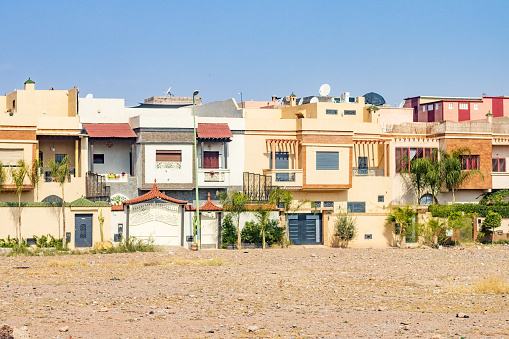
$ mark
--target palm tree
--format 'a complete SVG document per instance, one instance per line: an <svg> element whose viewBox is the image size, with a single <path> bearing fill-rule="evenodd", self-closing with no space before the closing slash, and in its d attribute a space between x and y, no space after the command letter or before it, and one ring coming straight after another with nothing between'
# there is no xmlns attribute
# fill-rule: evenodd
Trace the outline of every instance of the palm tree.
<svg viewBox="0 0 509 339"><path fill-rule="evenodd" d="M425 179L431 165L429 158L415 158L410 161L410 169L406 168L402 169L401 172L406 175L417 196L417 204L420 204L420 199L424 190L426 187L426 183Z"/></svg>
<svg viewBox="0 0 509 339"><path fill-rule="evenodd" d="M70 175L70 166L66 155L60 162L56 162L51 159L47 162L51 169L51 174L54 179L60 184L62 192L62 206L63 228L63 237L62 244L63 248L66 248L66 231L65 208L65 201L64 190L65 182Z"/></svg>
<svg viewBox="0 0 509 339"><path fill-rule="evenodd" d="M17 164L15 168L11 172L11 176L15 185L15 192L18 196L18 242L20 246L22 241L21 228L21 197L23 190L24 181L29 171L27 164L24 160L20 159Z"/></svg>
<svg viewBox="0 0 509 339"><path fill-rule="evenodd" d="M393 209L393 211L387 216L386 220L391 223L399 223L400 225L399 243L401 248L405 245L405 241L406 231L408 227L412 226L414 220L417 215L416 211L411 208L407 205L408 206L401 207L399 206Z"/></svg>
<svg viewBox="0 0 509 339"><path fill-rule="evenodd" d="M237 249L241 249L240 217L242 212L246 211L246 206L250 200L248 196L240 192L234 191L229 193L224 191L219 193L219 197L223 206L223 209L231 214L236 224L238 237L237 242Z"/></svg>
<svg viewBox="0 0 509 339"><path fill-rule="evenodd" d="M445 175L445 184L448 189L452 191L452 203L455 204L455 191L469 178L476 175L481 177L484 181L484 178L482 172L476 169L462 170L462 161L461 156L467 154L472 154L468 148L460 148L462 149L453 150L442 159L443 163Z"/></svg>
<svg viewBox="0 0 509 339"><path fill-rule="evenodd" d="M432 202L433 206L436 202L436 198L439 192L443 186L445 179L444 167L442 159L446 158L445 157L445 151L439 149L435 149L432 154L431 158L428 158L429 165L428 166L428 170L425 175L424 180L425 184L429 191L432 196Z"/></svg>
<svg viewBox="0 0 509 339"><path fill-rule="evenodd" d="M260 204L257 209L254 213L256 218L257 218L262 234L262 248L265 249L265 235L267 224L268 224L270 215L271 209L266 206L267 205Z"/></svg>
<svg viewBox="0 0 509 339"><path fill-rule="evenodd" d="M37 158L33 159L31 168L27 173L31 183L34 188L36 192L36 199L38 202L38 195L39 191L38 188L41 178L40 173L40 169L42 166L41 160Z"/></svg>
<svg viewBox="0 0 509 339"><path fill-rule="evenodd" d="M6 174L5 169L2 162L0 162L0 189L2 189L5 182L7 178L6 179Z"/></svg>

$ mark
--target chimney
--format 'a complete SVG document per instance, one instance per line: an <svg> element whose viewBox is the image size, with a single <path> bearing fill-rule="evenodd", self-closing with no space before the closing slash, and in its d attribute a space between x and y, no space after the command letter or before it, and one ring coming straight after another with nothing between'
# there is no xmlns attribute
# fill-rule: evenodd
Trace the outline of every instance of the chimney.
<svg viewBox="0 0 509 339"><path fill-rule="evenodd" d="M30 79L30 76L29 78L26 82L25 80L24 86L24 90L34 90L35 88L35 83L34 81Z"/></svg>
<svg viewBox="0 0 509 339"><path fill-rule="evenodd" d="M296 106L296 96L292 91L292 95L291 93L289 100L290 98L290 107L292 107Z"/></svg>

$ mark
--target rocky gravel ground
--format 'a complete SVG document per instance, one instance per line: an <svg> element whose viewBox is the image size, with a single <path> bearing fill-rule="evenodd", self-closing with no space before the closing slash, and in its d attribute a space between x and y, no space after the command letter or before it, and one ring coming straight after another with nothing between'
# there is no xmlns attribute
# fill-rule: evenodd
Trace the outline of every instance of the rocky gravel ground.
<svg viewBox="0 0 509 339"><path fill-rule="evenodd" d="M471 287L486 278L498 278L509 283L509 246L430 249L347 249L295 246L288 249L246 250L206 250L195 253L183 249L153 253L75 255L48 257L0 257L0 322L14 326L31 338L346 338L463 338L509 338L509 294L480 292Z"/></svg>

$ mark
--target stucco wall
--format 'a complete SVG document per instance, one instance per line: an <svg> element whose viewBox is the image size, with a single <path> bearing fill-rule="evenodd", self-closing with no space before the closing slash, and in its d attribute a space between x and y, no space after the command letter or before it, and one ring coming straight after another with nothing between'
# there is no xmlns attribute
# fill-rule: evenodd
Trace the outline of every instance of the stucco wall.
<svg viewBox="0 0 509 339"><path fill-rule="evenodd" d="M50 234L57 238L63 238L63 232L62 211L61 207L24 207L21 211L21 233L23 238L31 238L35 235L38 236ZM92 214L92 239L94 243L101 240L100 233L100 227L98 217L101 210L104 218L103 230L104 240L107 241L110 239L111 211L110 207L90 208L80 208L66 207L65 215L66 217L66 232L71 232L71 238L70 247L74 249L75 234L74 230L75 220L75 214ZM17 237L18 227L18 207L0 207L0 220L2 220L2 227L0 227L0 238Z"/></svg>
<svg viewBox="0 0 509 339"><path fill-rule="evenodd" d="M102 138L93 140L93 150L94 154L104 154L104 164L91 164L93 167L93 172L100 174L114 173L119 174L123 172L130 173L130 167L131 139L112 139ZM110 142L112 146L107 146L108 142ZM91 163L93 158L91 154Z"/></svg>

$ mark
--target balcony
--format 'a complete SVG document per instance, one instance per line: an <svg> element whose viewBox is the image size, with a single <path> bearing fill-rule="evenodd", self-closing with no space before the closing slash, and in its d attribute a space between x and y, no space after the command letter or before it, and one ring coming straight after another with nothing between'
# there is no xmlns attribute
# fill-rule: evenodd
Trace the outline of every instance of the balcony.
<svg viewBox="0 0 509 339"><path fill-rule="evenodd" d="M265 169L263 171L264 175L272 177L272 185L281 187L298 189L302 188L303 178L303 169Z"/></svg>
<svg viewBox="0 0 509 339"><path fill-rule="evenodd" d="M509 172L493 172L491 173L492 177L492 188L495 189L506 189L508 188L509 176Z"/></svg>
<svg viewBox="0 0 509 339"><path fill-rule="evenodd" d="M229 186L230 169L219 169L199 168L198 171L198 183L200 187L225 187Z"/></svg>
<svg viewBox="0 0 509 339"><path fill-rule="evenodd" d="M121 172L123 173L119 173L99 174L104 177L104 181L107 183L122 183L120 182L126 183L128 182L128 178L130 177L129 173L125 172Z"/></svg>
<svg viewBox="0 0 509 339"><path fill-rule="evenodd" d="M353 176L384 176L384 169L364 168L353 168Z"/></svg>

